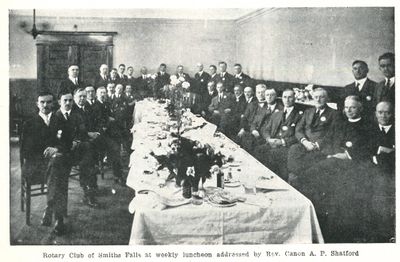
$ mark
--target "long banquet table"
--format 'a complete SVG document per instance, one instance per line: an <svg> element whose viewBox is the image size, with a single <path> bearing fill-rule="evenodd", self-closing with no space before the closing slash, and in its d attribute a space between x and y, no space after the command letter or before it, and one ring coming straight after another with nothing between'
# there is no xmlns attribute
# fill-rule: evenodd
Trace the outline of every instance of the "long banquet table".
<svg viewBox="0 0 400 262"><path fill-rule="evenodd" d="M168 174L167 170L156 171L158 162L148 153L163 154L168 142L165 138L165 125L169 122L165 105L152 100L144 100L136 103L134 115L135 123L132 129L133 136L132 153L130 159L130 169L127 179L127 185L137 191L136 197L129 204L129 210L134 216L130 240L130 245L141 244L245 244L300 243L323 243L323 238L313 205L307 198L297 191L233 142L222 134L214 135L215 126L207 122L202 118L194 115L189 112L185 114L192 120L191 126L199 128L184 132L182 136L205 143L209 144L226 156L233 156L234 160L230 168L233 178L250 189L256 187L257 191L246 191L244 186L232 187L225 187L232 195L244 197L246 200L230 207L217 207L205 201L200 205L190 203L184 205L171 207L164 199L181 201L182 195L181 189L175 186L175 182L164 183ZM214 177L204 183L206 192L215 189L216 181ZM142 190L151 190L146 194L141 194Z"/></svg>

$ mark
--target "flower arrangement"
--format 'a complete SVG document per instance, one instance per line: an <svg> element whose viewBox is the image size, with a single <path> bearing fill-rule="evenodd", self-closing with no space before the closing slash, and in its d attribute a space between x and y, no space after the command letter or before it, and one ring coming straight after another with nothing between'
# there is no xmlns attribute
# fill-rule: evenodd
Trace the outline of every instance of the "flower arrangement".
<svg viewBox="0 0 400 262"><path fill-rule="evenodd" d="M293 89L295 93L295 97L296 101L302 102L306 102L312 100L313 85L311 84L309 85L307 85L304 89L296 88Z"/></svg>

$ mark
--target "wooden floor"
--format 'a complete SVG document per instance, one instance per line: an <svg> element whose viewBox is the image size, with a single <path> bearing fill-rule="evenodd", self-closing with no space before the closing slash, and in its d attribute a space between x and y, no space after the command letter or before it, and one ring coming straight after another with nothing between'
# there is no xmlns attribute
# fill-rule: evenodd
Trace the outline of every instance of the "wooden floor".
<svg viewBox="0 0 400 262"><path fill-rule="evenodd" d="M68 234L58 237L51 233L53 227L45 227L40 225L42 215L46 205L46 200L45 196L40 196L32 198L31 226L25 225L25 212L21 212L20 201L20 169L17 143L11 143L10 150L10 245L49 245L53 244L60 245L128 245L133 217L128 210L128 206L133 197L133 190L127 187L116 185L115 186L111 171L106 169L104 180L98 175L99 194L97 199L100 204L99 208L90 208L82 203L83 192L79 184L78 177L70 178L69 183L68 210L67 226L68 230ZM115 194L112 193L113 189L115 190Z"/></svg>

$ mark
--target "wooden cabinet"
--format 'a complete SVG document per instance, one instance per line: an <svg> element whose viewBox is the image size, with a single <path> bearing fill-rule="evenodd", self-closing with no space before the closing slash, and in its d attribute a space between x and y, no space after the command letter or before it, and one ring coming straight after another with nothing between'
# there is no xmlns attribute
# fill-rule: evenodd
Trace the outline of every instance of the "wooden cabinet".
<svg viewBox="0 0 400 262"><path fill-rule="evenodd" d="M67 71L69 65L74 64L78 65L80 69L80 79L85 83L93 83L95 77L99 72L99 68L101 64L106 64L112 69L113 43L113 37L117 32L64 32L54 31L41 34L36 38L37 54L37 68L38 90L48 90L52 92L56 95L57 90L62 80L68 77Z"/></svg>

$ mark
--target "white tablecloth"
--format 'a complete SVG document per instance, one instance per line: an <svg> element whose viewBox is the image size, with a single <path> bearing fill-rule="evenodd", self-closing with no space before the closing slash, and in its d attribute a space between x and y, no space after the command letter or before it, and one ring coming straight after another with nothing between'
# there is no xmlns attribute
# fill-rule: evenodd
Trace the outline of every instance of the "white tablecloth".
<svg viewBox="0 0 400 262"><path fill-rule="evenodd" d="M129 211L135 214L131 233L130 244L244 244L295 243L324 243L314 208L309 200L223 135L219 137L214 137L209 133L216 129L211 124L207 124L203 129L210 129L206 133L196 130L184 133L187 137L211 144L214 148L218 149L226 156L232 155L235 162L241 165L231 167L233 178L238 180L247 185L255 185L261 188L256 194L245 194L243 186L224 189L235 195L245 197L246 201L231 207L215 207L206 202L201 205L195 205L191 203L177 207L167 207L159 202L159 196L179 199L183 193L171 183L164 187L160 188L168 174L165 170L156 173L157 160L147 154L151 151L161 154L167 143L166 139L157 140L156 136L163 132L160 126L167 122L166 113L163 109L166 104L159 104L153 101L140 101L135 108L135 124L133 128L133 140L130 171L127 180L127 185L138 192L143 189L152 190L158 193L139 194L130 202ZM214 177L204 184L207 191L215 189L216 181ZM192 116L193 126L200 125L206 121L200 117ZM272 179L266 180L257 180L260 175Z"/></svg>

